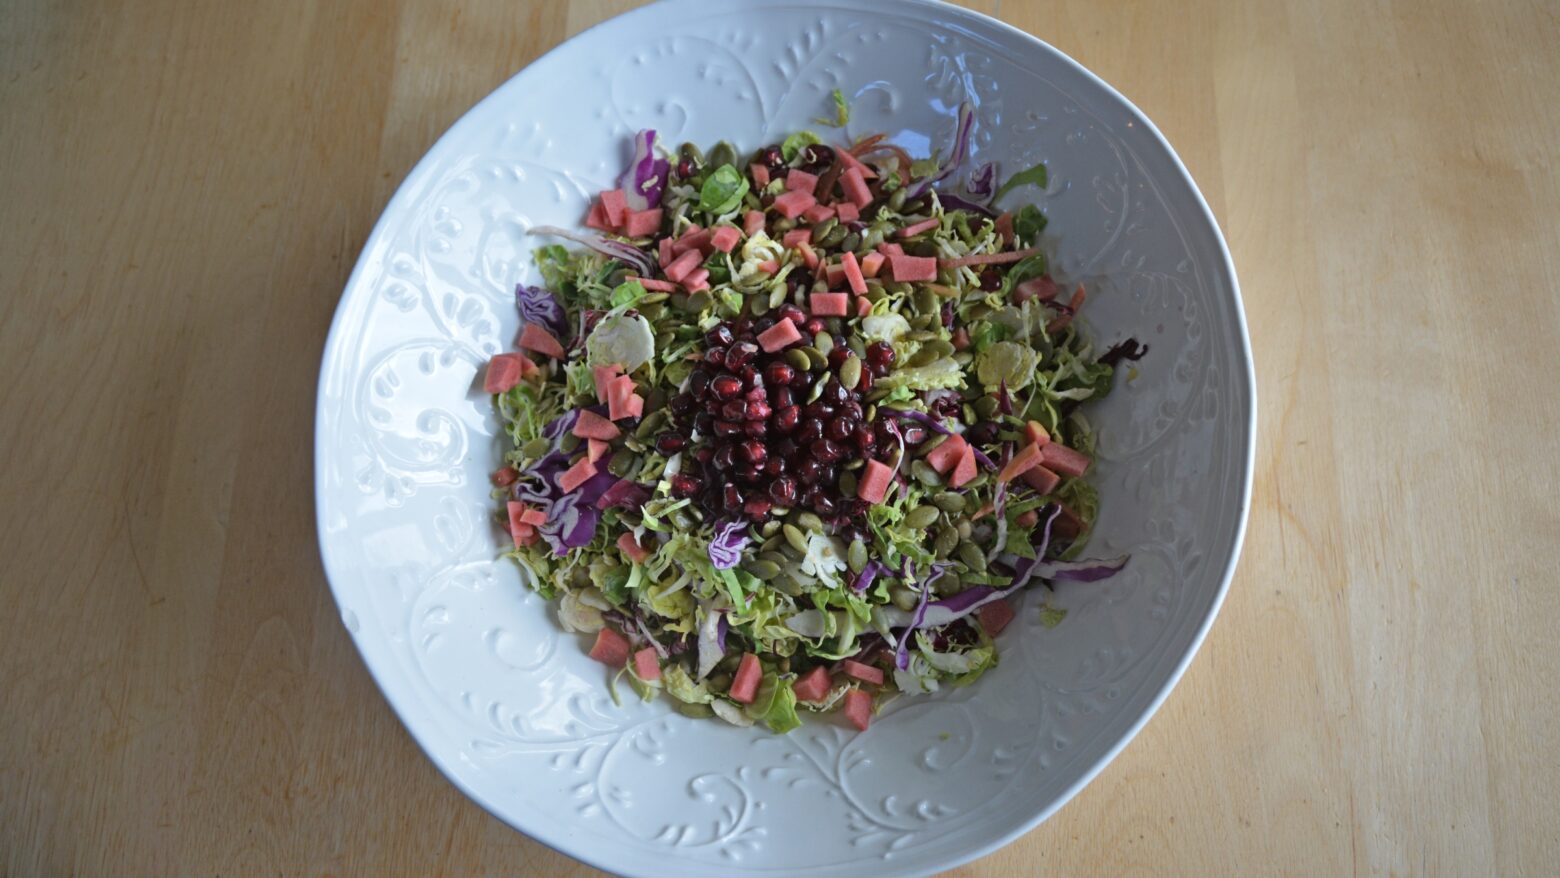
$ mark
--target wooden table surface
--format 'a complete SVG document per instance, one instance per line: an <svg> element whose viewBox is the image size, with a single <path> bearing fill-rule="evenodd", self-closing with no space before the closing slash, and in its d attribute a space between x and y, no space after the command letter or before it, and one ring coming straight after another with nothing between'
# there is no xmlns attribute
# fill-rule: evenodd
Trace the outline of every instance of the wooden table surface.
<svg viewBox="0 0 1560 878"><path fill-rule="evenodd" d="M0 875L428 874L587 875L595 872L524 838L464 799L423 757L375 689L340 622L317 557L311 489L315 379L328 322L363 240L400 179L457 115L545 49L632 2L342 0L224 3L0 1L0 593ZM1122 89L1174 142L1222 222L1243 283L1260 386L1260 436L1250 536L1223 614L1180 686L1130 748L1054 818L1013 845L954 874L1552 875L1560 856L1560 462L1560 183L1560 8L1552 2L1136 2L1006 0L971 4L1046 39Z"/></svg>

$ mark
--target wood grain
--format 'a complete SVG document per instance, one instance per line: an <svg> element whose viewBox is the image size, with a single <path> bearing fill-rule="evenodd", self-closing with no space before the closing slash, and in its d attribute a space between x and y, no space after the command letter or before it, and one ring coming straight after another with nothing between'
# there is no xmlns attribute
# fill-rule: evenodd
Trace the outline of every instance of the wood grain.
<svg viewBox="0 0 1560 878"><path fill-rule="evenodd" d="M419 753L373 686L336 616L317 558L310 491L315 372L330 317L358 249L399 179L463 109L558 41L632 2L272 0L230 4L3 1L0 6L0 493L0 874L595 874L508 829L459 795ZM1181 685L1133 745L1069 806L1019 842L955 874L1551 874L1560 855L1560 653L1553 630L1560 615L1560 392L1560 184L1560 12L1549 2L1035 2L972 4L1048 40L1120 88L1165 130L1220 216L1242 278L1260 381L1261 431L1255 504L1244 558L1222 617Z"/></svg>

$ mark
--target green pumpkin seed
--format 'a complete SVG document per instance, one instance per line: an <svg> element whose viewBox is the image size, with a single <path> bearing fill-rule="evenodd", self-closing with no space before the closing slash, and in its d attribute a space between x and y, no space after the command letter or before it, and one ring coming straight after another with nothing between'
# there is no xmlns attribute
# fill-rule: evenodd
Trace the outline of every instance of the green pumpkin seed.
<svg viewBox="0 0 1560 878"><path fill-rule="evenodd" d="M842 472L839 478L838 483L839 490L844 497L853 497L856 495L857 483L857 477L854 472L847 470Z"/></svg>
<svg viewBox="0 0 1560 878"><path fill-rule="evenodd" d="M865 544L859 538L851 542L847 552L847 564L851 571L858 574L864 569L868 562L868 554Z"/></svg>
<svg viewBox="0 0 1560 878"><path fill-rule="evenodd" d="M529 441L524 444L521 449L523 455L528 458L539 459L547 454L551 447L550 443L544 438L537 438Z"/></svg>
<svg viewBox="0 0 1560 878"><path fill-rule="evenodd" d="M673 698L674 709L684 716L696 719L708 718L714 715L712 707L708 704L685 702Z"/></svg>
<svg viewBox="0 0 1560 878"><path fill-rule="evenodd" d="M705 164L704 155L698 146L690 142L684 142L678 148L678 153L679 157L689 159L691 164L696 167Z"/></svg>
<svg viewBox="0 0 1560 878"><path fill-rule="evenodd" d="M805 531L810 532L822 532L824 529L824 524L820 517L813 513L809 512L803 512L797 516L797 525ZM800 547L802 551L806 551L805 543Z"/></svg>
<svg viewBox="0 0 1560 878"><path fill-rule="evenodd" d="M786 360L793 368L806 371L810 368L811 361L805 350L798 348L794 348L787 351L785 355Z"/></svg>
<svg viewBox="0 0 1560 878"><path fill-rule="evenodd" d="M688 310L696 312L702 311L708 309L713 303L713 297L706 291L700 291L689 296L688 303Z"/></svg>
<svg viewBox="0 0 1560 878"><path fill-rule="evenodd" d="M974 360L974 355L968 351L955 352L953 356L954 361L962 368L966 368L972 364Z"/></svg>
<svg viewBox="0 0 1560 878"><path fill-rule="evenodd" d="M966 315L965 322L968 323L985 318L995 311L991 306L983 302L978 302L970 306Z"/></svg>
<svg viewBox="0 0 1560 878"><path fill-rule="evenodd" d="M567 433L559 439L559 448L566 454L571 454L579 448L583 440L572 433Z"/></svg>
<svg viewBox="0 0 1560 878"><path fill-rule="evenodd" d="M940 557L946 557L959 546L959 537L956 529L945 527L939 530L934 545L935 553Z"/></svg>
<svg viewBox="0 0 1560 878"><path fill-rule="evenodd" d="M761 580L768 581L776 577L780 573L781 569L780 565L772 562L764 561L753 561L748 566L748 572L754 576Z"/></svg>
<svg viewBox="0 0 1560 878"><path fill-rule="evenodd" d="M983 396L973 404L974 411L983 418L990 418L997 413L999 402L995 397L987 396Z"/></svg>
<svg viewBox="0 0 1560 878"><path fill-rule="evenodd" d="M635 307L642 311L648 306L658 304L663 302L670 298L669 294L665 292L652 292L641 298Z"/></svg>
<svg viewBox="0 0 1560 878"><path fill-rule="evenodd" d="M898 295L908 295L912 293L913 289L912 285L908 282L892 281L885 285L889 292Z"/></svg>
<svg viewBox="0 0 1560 878"><path fill-rule="evenodd" d="M783 533L786 540L791 547L804 554L807 552L807 542L805 537L803 531L794 525L788 523L783 526Z"/></svg>
<svg viewBox="0 0 1560 878"><path fill-rule="evenodd" d="M771 549L767 545L756 555L756 560L770 562L783 567L790 561L787 557L779 548ZM784 544L783 536L780 540L781 544Z"/></svg>
<svg viewBox="0 0 1560 878"><path fill-rule="evenodd" d="M854 390L859 382L862 374L862 361L855 356L851 356L841 364L838 375L840 383L846 390Z"/></svg>
<svg viewBox="0 0 1560 878"><path fill-rule="evenodd" d="M971 405L965 404L962 408L962 419L965 424L972 426L977 423L979 419L975 411Z"/></svg>
<svg viewBox="0 0 1560 878"><path fill-rule="evenodd" d="M763 524L759 529L762 536L766 538L774 536L779 533L781 522L771 519Z"/></svg>
<svg viewBox="0 0 1560 878"><path fill-rule="evenodd" d="M710 152L707 164L712 168L717 169L727 164L736 165L737 157L733 147L723 140L715 145Z"/></svg>
<svg viewBox="0 0 1560 878"><path fill-rule="evenodd" d="M842 250L854 252L859 251L862 243L862 239L859 233L851 232L844 237L840 244Z"/></svg>
<svg viewBox="0 0 1560 878"><path fill-rule="evenodd" d="M633 434L638 438L648 440L661 430L668 417L667 413L663 410L654 412L646 416Z"/></svg>
<svg viewBox="0 0 1560 878"><path fill-rule="evenodd" d="M942 477L927 463L923 460L913 460L910 466L911 473L919 482L928 487L940 487L943 483Z"/></svg>
<svg viewBox="0 0 1560 878"><path fill-rule="evenodd" d="M615 453L609 460L608 471L620 478L626 477L637 469L638 464L637 455L630 451L623 449Z"/></svg>
<svg viewBox="0 0 1560 878"><path fill-rule="evenodd" d="M829 233L833 231L839 224L837 219L830 217L812 228L810 239L813 244L822 244Z"/></svg>
<svg viewBox="0 0 1560 878"><path fill-rule="evenodd" d="M682 530L687 530L693 528L696 523L695 518L685 510L681 509L674 511L671 515L671 520L675 527Z"/></svg>
<svg viewBox="0 0 1560 878"><path fill-rule="evenodd" d="M890 209L896 212L900 212L904 206L907 196L908 190L902 187L895 190L889 197L888 205Z"/></svg>
<svg viewBox="0 0 1560 878"><path fill-rule="evenodd" d="M966 542L961 544L958 551L960 558L972 572L980 573L986 570L987 563L985 552L980 549L978 545L972 542Z"/></svg>
<svg viewBox="0 0 1560 878"><path fill-rule="evenodd" d="M712 691L724 691L729 688L733 680L733 676L729 673L718 673L711 676L707 679L709 687Z"/></svg>
<svg viewBox="0 0 1560 878"><path fill-rule="evenodd" d="M773 221L770 225L776 235L776 239L785 232L793 230L796 225L795 219L781 218Z"/></svg>
<svg viewBox="0 0 1560 878"><path fill-rule="evenodd" d="M865 401L869 403L875 403L880 402L888 396L893 391L889 388L876 388L865 397Z"/></svg>
<svg viewBox="0 0 1560 878"><path fill-rule="evenodd" d="M933 506L920 506L908 513L904 520L905 524L913 529L924 530L936 521L940 511Z"/></svg>
<svg viewBox="0 0 1560 878"><path fill-rule="evenodd" d="M929 346L925 346L912 355L906 362L907 367L911 368L915 368L929 365L939 359L941 355Z"/></svg>
<svg viewBox="0 0 1560 878"><path fill-rule="evenodd" d="M849 231L847 227L837 225L826 234L822 241L822 245L827 248L834 249L841 249L844 241Z"/></svg>
<svg viewBox="0 0 1560 878"><path fill-rule="evenodd" d="M907 612L914 611L919 602L918 595L909 588L902 586L896 586L890 589L890 600L899 609Z"/></svg>
<svg viewBox="0 0 1560 878"><path fill-rule="evenodd" d="M782 573L774 579L769 581L770 585L786 595L794 597L800 596L804 591L801 585L794 578L782 571Z"/></svg>
<svg viewBox="0 0 1560 878"><path fill-rule="evenodd" d="M858 458L851 460L842 465L842 469L845 471L854 471L862 468L865 464L865 460L861 458Z"/></svg>
<svg viewBox="0 0 1560 878"><path fill-rule="evenodd" d="M940 311L940 307L935 293L928 289L923 288L915 291L912 299L912 303L916 312L923 315Z"/></svg>
<svg viewBox="0 0 1560 878"><path fill-rule="evenodd" d="M925 342L921 350L934 350L938 358L948 356L954 353L954 348L950 341L944 339L939 336Z"/></svg>
<svg viewBox="0 0 1560 878"><path fill-rule="evenodd" d="M815 371L825 370L828 364L827 355L822 352L815 347L805 348L811 364L811 369Z"/></svg>
<svg viewBox="0 0 1560 878"><path fill-rule="evenodd" d="M937 333L929 330L915 330L905 334L904 338L910 341L919 342L926 342L938 337Z"/></svg>
<svg viewBox="0 0 1560 878"><path fill-rule="evenodd" d="M822 354L827 355L833 351L833 339L831 335L827 333L821 332L815 334L813 347Z"/></svg>
<svg viewBox="0 0 1560 878"><path fill-rule="evenodd" d="M767 537L759 546L759 557L762 558L768 553L777 552L784 543L784 539L783 534L776 533Z"/></svg>
<svg viewBox="0 0 1560 878"><path fill-rule="evenodd" d="M967 518L961 518L958 522L956 528L960 539L969 539L972 533L973 527L972 522Z"/></svg>
<svg viewBox="0 0 1560 878"><path fill-rule="evenodd" d="M948 570L944 575L934 582L932 587L935 594L944 597L956 595L964 589L959 574L952 570Z"/></svg>
<svg viewBox="0 0 1560 878"><path fill-rule="evenodd" d="M966 507L967 502L965 497L961 494L953 492L941 492L932 497L932 502L941 510L952 513L962 512Z"/></svg>

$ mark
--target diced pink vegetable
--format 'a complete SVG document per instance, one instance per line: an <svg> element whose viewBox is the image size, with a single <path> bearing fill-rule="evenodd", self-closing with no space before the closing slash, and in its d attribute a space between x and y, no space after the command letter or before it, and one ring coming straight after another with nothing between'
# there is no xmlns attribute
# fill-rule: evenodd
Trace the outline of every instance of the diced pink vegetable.
<svg viewBox="0 0 1560 878"><path fill-rule="evenodd" d="M711 238L711 244L715 250L725 253L730 253L742 236L741 231L735 227L723 225L713 231Z"/></svg>
<svg viewBox="0 0 1560 878"><path fill-rule="evenodd" d="M728 692L729 697L734 701L745 704L751 703L754 699L761 680L762 672L758 657L752 653L745 653L741 658L738 669Z"/></svg>
<svg viewBox="0 0 1560 878"><path fill-rule="evenodd" d="M1083 476L1091 462L1086 455L1058 443L1052 442L1040 449L1043 463L1050 469L1062 475L1075 477Z"/></svg>
<svg viewBox="0 0 1560 878"><path fill-rule="evenodd" d="M794 219L816 204L816 200L812 194L798 191L789 191L775 198L773 205L776 211L782 216L789 219Z"/></svg>
<svg viewBox="0 0 1560 878"><path fill-rule="evenodd" d="M825 275L827 282L830 286L838 286L844 279L844 267L840 264L826 264L824 268Z"/></svg>
<svg viewBox="0 0 1560 878"><path fill-rule="evenodd" d="M1049 494L1061 482L1061 477L1057 474L1043 465L1028 469L1022 475L1022 480L1040 494Z"/></svg>
<svg viewBox="0 0 1560 878"><path fill-rule="evenodd" d="M641 679L648 681L659 680L661 676L661 670L658 655L654 647L647 646L634 653L633 657L635 674Z"/></svg>
<svg viewBox="0 0 1560 878"><path fill-rule="evenodd" d="M622 635L609 628L603 628L598 633L596 641L589 654L591 658L611 667L618 668L625 666L630 655L630 644Z"/></svg>
<svg viewBox="0 0 1560 878"><path fill-rule="evenodd" d="M767 186L771 179L768 167L760 163L752 163L750 166L750 173L756 188L761 189Z"/></svg>
<svg viewBox="0 0 1560 878"><path fill-rule="evenodd" d="M886 257L896 255L903 255L904 251L902 245L892 241L879 244L878 251Z"/></svg>
<svg viewBox="0 0 1560 878"><path fill-rule="evenodd" d="M847 201L845 202L840 202L834 205L836 216L841 223L857 222L860 218L860 209L853 203Z"/></svg>
<svg viewBox="0 0 1560 878"><path fill-rule="evenodd" d="M618 427L610 421L588 410L581 410L571 431L576 436L580 438L605 440L609 441L619 437L621 433Z"/></svg>
<svg viewBox="0 0 1560 878"><path fill-rule="evenodd" d="M842 662L841 669L845 675L859 681L876 685L882 685L886 679L884 673L880 668L847 659Z"/></svg>
<svg viewBox="0 0 1560 878"><path fill-rule="evenodd" d="M688 274L683 280L683 286L689 292L697 292L702 290L709 289L708 279L710 274L708 269L701 266Z"/></svg>
<svg viewBox="0 0 1560 878"><path fill-rule="evenodd" d="M977 473L977 464L974 455L974 448L966 446L963 453L949 478L950 487L958 488L974 479Z"/></svg>
<svg viewBox="0 0 1560 878"><path fill-rule="evenodd" d="M866 297L858 297L856 300L857 317L863 317L867 316L871 313L873 305Z"/></svg>
<svg viewBox="0 0 1560 878"><path fill-rule="evenodd" d="M656 292L675 292L677 289L677 284L663 280L647 278L635 278L646 290Z"/></svg>
<svg viewBox="0 0 1560 878"><path fill-rule="evenodd" d="M954 268L978 265L1003 264L1017 262L1039 252L1035 247L1027 249L962 257L954 259L942 259L936 260L941 268Z"/></svg>
<svg viewBox="0 0 1560 878"><path fill-rule="evenodd" d="M890 255L888 259L889 271L896 282L936 281L938 260L933 257L917 257L905 255Z"/></svg>
<svg viewBox="0 0 1560 878"><path fill-rule="evenodd" d="M870 504L879 504L885 501L892 479L892 470L886 465L876 460L868 459L858 481L857 492L858 498Z"/></svg>
<svg viewBox="0 0 1560 878"><path fill-rule="evenodd" d="M802 229L793 229L784 233L782 237L782 243L784 247L794 249L798 244L807 242L811 234L810 230L804 228Z"/></svg>
<svg viewBox="0 0 1560 878"><path fill-rule="evenodd" d="M1061 504L1059 513L1052 523L1052 529L1053 535L1063 538L1074 538L1082 532L1083 524L1081 519L1069 508L1065 504Z"/></svg>
<svg viewBox="0 0 1560 878"><path fill-rule="evenodd" d="M518 478L518 470L511 466L505 466L494 472L490 477L493 484L499 487L507 487L513 484Z"/></svg>
<svg viewBox="0 0 1560 878"><path fill-rule="evenodd" d="M994 637L1000 634L1015 617L1015 612L1005 599L998 599L977 609L976 615L980 623L989 635Z"/></svg>
<svg viewBox="0 0 1560 878"><path fill-rule="evenodd" d="M786 187L788 191L801 191L816 196L816 187L819 180L818 176L798 169L791 169L788 174L786 180Z"/></svg>
<svg viewBox="0 0 1560 878"><path fill-rule="evenodd" d="M621 227L626 223L629 213L625 194L619 189L601 192L600 200L607 220L613 227Z"/></svg>
<svg viewBox="0 0 1560 878"><path fill-rule="evenodd" d="M632 399L636 397L635 386L631 378L627 376L619 376L609 387L607 403L609 411L607 416L613 421L633 416L630 412L630 404Z"/></svg>
<svg viewBox="0 0 1560 878"><path fill-rule="evenodd" d="M950 435L947 439L926 455L927 462L940 474L947 474L958 462L967 446L967 442L960 435Z"/></svg>
<svg viewBox="0 0 1560 878"><path fill-rule="evenodd" d="M535 528L524 521L524 515L527 511L527 506L523 502L510 500L506 504L509 528L514 544L517 548L529 544L535 540Z"/></svg>
<svg viewBox="0 0 1560 878"><path fill-rule="evenodd" d="M681 283L692 271L699 267L702 261L702 255L696 249L685 251L663 270L668 280Z"/></svg>
<svg viewBox="0 0 1560 878"><path fill-rule="evenodd" d="M600 200L592 203L585 221L587 227L607 232L612 232L616 230L608 219L604 208Z"/></svg>
<svg viewBox="0 0 1560 878"><path fill-rule="evenodd" d="M648 237L654 235L661 225L663 210L658 208L629 213L624 225L624 234L629 237Z"/></svg>
<svg viewBox="0 0 1560 878"><path fill-rule="evenodd" d="M860 208L866 208L871 202L873 197L860 167L847 167L840 177L840 182L847 199Z"/></svg>
<svg viewBox="0 0 1560 878"><path fill-rule="evenodd" d="M844 149L837 149L835 152L836 156L847 169L856 169L861 173L864 179L873 179L878 176L875 170L861 161Z"/></svg>
<svg viewBox="0 0 1560 878"><path fill-rule="evenodd" d="M902 228L897 231L896 236L902 239L907 239L927 231L937 228L940 224L940 219L933 217Z"/></svg>
<svg viewBox="0 0 1560 878"><path fill-rule="evenodd" d="M850 296L846 293L810 293L809 302L810 311L813 315L823 317L834 316L843 317L849 315L849 304Z"/></svg>
<svg viewBox="0 0 1560 878"><path fill-rule="evenodd" d="M1020 304L1031 298L1041 301L1049 301L1054 298L1059 290L1058 286L1048 274L1021 282L1014 288L1011 300L1016 304Z"/></svg>
<svg viewBox="0 0 1560 878"><path fill-rule="evenodd" d="M622 367L617 364L593 366L592 371L598 400L605 403L609 396L610 387L615 380L622 375Z"/></svg>
<svg viewBox="0 0 1560 878"><path fill-rule="evenodd" d="M619 537L616 544L623 554L635 562L642 563L649 558L651 554L650 550L639 543L631 532L624 532Z"/></svg>
<svg viewBox="0 0 1560 878"><path fill-rule="evenodd" d="M627 398L623 404L623 410L627 417L635 418L639 418L643 416L644 405L645 401L643 397L636 393L632 393Z"/></svg>
<svg viewBox="0 0 1560 878"><path fill-rule="evenodd" d="M819 204L815 205L804 212L803 217L809 224L816 225L834 216L835 210L833 207Z"/></svg>
<svg viewBox="0 0 1560 878"><path fill-rule="evenodd" d="M801 242L796 245L796 249L801 256L805 265L811 270L816 270L820 263L820 259L807 242Z"/></svg>
<svg viewBox="0 0 1560 878"><path fill-rule="evenodd" d="M521 521L525 524L533 526L539 526L545 524L547 520L547 515L541 508L526 508L521 515Z"/></svg>
<svg viewBox="0 0 1560 878"><path fill-rule="evenodd" d="M662 268L671 263L675 257L673 250L674 241L669 237L659 239L658 246L658 262Z"/></svg>
<svg viewBox="0 0 1560 878"><path fill-rule="evenodd" d="M765 229L765 219L763 213L757 210L751 210L746 213L744 217L744 231L747 236L752 237Z"/></svg>
<svg viewBox="0 0 1560 878"><path fill-rule="evenodd" d="M999 472L998 481L1003 482L1009 482L1041 463L1041 448L1032 443L1023 447Z"/></svg>
<svg viewBox="0 0 1560 878"><path fill-rule="evenodd" d="M1043 425L1035 421L1030 420L1026 424L1024 429L1027 440L1039 446L1043 446L1051 441L1049 434Z"/></svg>
<svg viewBox="0 0 1560 878"><path fill-rule="evenodd" d="M672 244L672 254L677 255L694 250L699 250L703 255L707 255L710 249L711 230L694 226Z"/></svg>
<svg viewBox="0 0 1560 878"><path fill-rule="evenodd" d="M565 493L572 492L595 475L598 467L586 457L581 457L575 464L558 477L558 483L561 490Z"/></svg>
<svg viewBox="0 0 1560 878"><path fill-rule="evenodd" d="M868 254L861 259L861 268L862 272L865 277L876 277L879 273L886 259L886 257L880 252L875 251Z"/></svg>
<svg viewBox="0 0 1560 878"><path fill-rule="evenodd" d="M793 691L797 699L804 702L821 702L827 697L832 686L832 680L828 671L824 666L818 666L797 680L793 686Z"/></svg>
<svg viewBox="0 0 1560 878"><path fill-rule="evenodd" d="M845 251L842 257L842 265L846 279L852 292L861 295L867 293L867 287L861 267L857 260L856 256L853 252Z"/></svg>
<svg viewBox="0 0 1560 878"><path fill-rule="evenodd" d="M558 359L563 359L565 355L564 349L558 340L547 330L535 322L526 324L518 341L518 346L530 350Z"/></svg>
<svg viewBox="0 0 1560 878"><path fill-rule="evenodd" d="M593 463L597 462L610 452L610 444L605 440L594 438L588 439L587 458Z"/></svg>
<svg viewBox="0 0 1560 878"><path fill-rule="evenodd" d="M777 274L780 268L779 263L775 260L766 260L758 264L759 270L767 274L772 275Z"/></svg>
<svg viewBox="0 0 1560 878"><path fill-rule="evenodd" d="M758 335L758 342L765 352L772 353L782 350L801 339L801 335L795 324L789 320L782 320Z"/></svg>
<svg viewBox="0 0 1560 878"><path fill-rule="evenodd" d="M496 355L489 360L484 380L484 391L491 394L505 392L514 387L520 382L522 374L522 366L519 360L525 359L522 355L514 353Z"/></svg>
<svg viewBox="0 0 1560 878"><path fill-rule="evenodd" d="M866 731L870 724L872 716L872 699L870 694L858 689L853 689L845 694L843 712L849 721L860 731Z"/></svg>

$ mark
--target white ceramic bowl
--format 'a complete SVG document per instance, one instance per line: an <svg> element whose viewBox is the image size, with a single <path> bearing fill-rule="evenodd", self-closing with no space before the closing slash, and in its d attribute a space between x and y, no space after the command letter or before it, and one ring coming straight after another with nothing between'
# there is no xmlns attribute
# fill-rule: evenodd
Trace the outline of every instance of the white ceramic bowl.
<svg viewBox="0 0 1560 878"><path fill-rule="evenodd" d="M977 14L921 0L735 3L671 0L618 17L565 43L504 84L457 123L415 168L383 213L344 292L325 353L317 413L317 503L322 555L345 624L384 693L423 749L455 784L498 817L550 846L615 873L712 876L743 872L824 876L920 874L947 868L992 850L1041 822L1095 775L1144 723L1180 676L1212 621L1232 574L1247 515L1254 443L1254 379L1234 270L1208 206L1154 126L1107 85L1041 41ZM509 347L517 327L511 289L535 278L526 229L536 224L578 225L590 194L609 186L626 161L632 132L652 126L669 142L768 144L826 114L832 88L850 95L852 137L883 130L916 155L948 147L959 102L977 101L976 159L999 159L1005 174L1045 159L1053 181L1043 197L1060 276L1093 284L1087 318L1101 344L1134 335L1152 346L1136 375L1090 412L1100 429L1102 513L1090 554L1132 553L1130 568L1105 583L1061 588L1057 601L1070 612L1059 628L1043 629L1032 601L1000 641L1002 664L972 687L896 702L862 735L826 718L785 736L682 718L662 703L613 705L582 638L561 632L551 607L524 589L514 565L494 560L500 546L486 477L498 456L496 421L475 377L488 356Z"/></svg>

